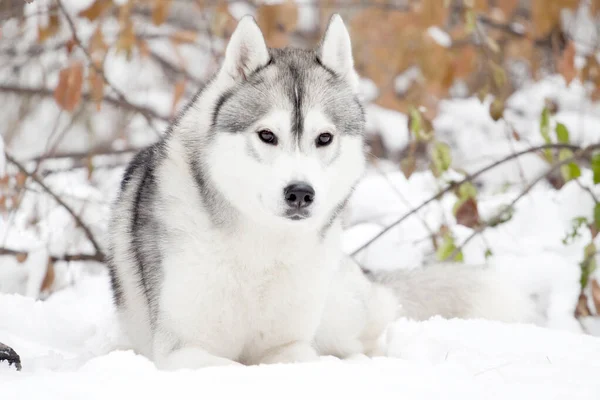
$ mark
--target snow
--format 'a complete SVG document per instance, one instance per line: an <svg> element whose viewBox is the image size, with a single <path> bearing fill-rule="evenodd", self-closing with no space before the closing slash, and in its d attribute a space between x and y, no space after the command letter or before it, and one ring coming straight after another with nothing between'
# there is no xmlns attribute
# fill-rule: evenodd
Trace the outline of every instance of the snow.
<svg viewBox="0 0 600 400"><path fill-rule="evenodd" d="M424 399L457 398L465 399L550 398L597 399L600 387L597 376L600 366L600 339L526 325L509 325L491 321L433 319L420 323L401 319L390 327L386 339L388 356L371 359L361 357L344 361L325 356L317 363L245 367L217 367L194 371L162 372L146 359L123 349L124 343L116 327L106 273L88 275L73 286L41 302L15 295L0 294L0 337L21 354L23 370L19 372L0 363L0 377L3 399L122 398L154 398L194 396L228 398L235 396L270 398L333 398Z"/></svg>

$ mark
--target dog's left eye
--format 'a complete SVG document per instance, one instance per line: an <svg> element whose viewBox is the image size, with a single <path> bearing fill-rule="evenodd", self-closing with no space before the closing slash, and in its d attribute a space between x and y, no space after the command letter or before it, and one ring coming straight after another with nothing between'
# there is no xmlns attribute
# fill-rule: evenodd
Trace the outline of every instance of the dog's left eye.
<svg viewBox="0 0 600 400"><path fill-rule="evenodd" d="M329 133L322 133L317 137L316 142L317 147L327 146L327 145L331 144L331 143L333 139L333 135Z"/></svg>
<svg viewBox="0 0 600 400"><path fill-rule="evenodd" d="M264 129L257 132L257 133L261 141L273 145L277 145L277 138L274 133L268 130Z"/></svg>

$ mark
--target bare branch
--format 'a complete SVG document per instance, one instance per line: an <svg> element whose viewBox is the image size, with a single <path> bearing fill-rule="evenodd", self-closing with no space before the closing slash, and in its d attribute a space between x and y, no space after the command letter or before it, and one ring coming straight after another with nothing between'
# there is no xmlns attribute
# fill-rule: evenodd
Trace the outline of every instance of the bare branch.
<svg viewBox="0 0 600 400"><path fill-rule="evenodd" d="M440 191L417 207L413 209L386 227L380 232L350 254L353 258L360 252L369 246L374 242L393 228L434 201L438 200L447 193L457 188L464 183L472 181L486 172L496 167L523 155L532 153L546 149L569 149L575 151L584 151L577 157L581 157L593 151L600 149L600 144L591 145L583 149L579 146L568 144L548 144L537 146L518 152L512 153L501 159L494 162L472 174L467 175L465 178L457 182L453 182L444 189Z"/></svg>
<svg viewBox="0 0 600 400"><path fill-rule="evenodd" d="M45 191L74 218L78 226L82 229L96 251L96 254L100 257L104 257L103 253L99 244L88 227L69 205L64 202L60 197L42 181L42 179L35 174L30 173L22 164L15 159L7 152L5 152L6 159L13 164L24 174L36 182Z"/></svg>
<svg viewBox="0 0 600 400"><path fill-rule="evenodd" d="M120 99L116 99L109 97L103 96L102 101L115 107L130 111L139 113L166 122L170 122L170 118L159 114L155 111L149 108L131 103L125 100ZM32 96L53 97L54 94L52 90L45 88L28 88L15 85L5 84L0 85L0 92L20 94ZM92 102L94 101L89 93L83 93L82 96L83 100L87 102Z"/></svg>
<svg viewBox="0 0 600 400"><path fill-rule="evenodd" d="M526 195L532 190L532 188L544 179L550 174L558 169L562 166L570 163L584 156L588 152L592 151L588 146L576 152L573 156L553 164L549 170L542 174L525 187L525 188L511 203L504 207L502 209L490 222L477 227L461 245L457 247L447 259L454 259L463 248L476 236L489 227L497 224L502 221L503 216L508 212Z"/></svg>
<svg viewBox="0 0 600 400"><path fill-rule="evenodd" d="M69 254L58 256L50 256L51 261L55 262L60 261L68 262L77 261L88 261L103 262L106 260L102 254L97 253L95 254ZM27 257L29 253L25 251L23 251L5 248L0 248L0 256L4 256Z"/></svg>

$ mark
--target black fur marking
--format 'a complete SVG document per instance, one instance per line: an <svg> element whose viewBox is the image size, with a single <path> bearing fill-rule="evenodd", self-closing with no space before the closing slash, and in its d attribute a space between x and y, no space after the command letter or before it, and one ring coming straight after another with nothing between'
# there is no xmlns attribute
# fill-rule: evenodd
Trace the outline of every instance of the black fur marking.
<svg viewBox="0 0 600 400"><path fill-rule="evenodd" d="M119 280L116 274L116 267L109 258L107 264L108 268L111 287L112 288L113 302L115 306L119 307L123 304L123 300L124 292Z"/></svg>
<svg viewBox="0 0 600 400"><path fill-rule="evenodd" d="M328 67L323 64L319 56L317 55L315 58L316 63L322 68L326 70L331 76L335 78L339 78L338 74L334 71Z"/></svg>
<svg viewBox="0 0 600 400"><path fill-rule="evenodd" d="M160 240L148 240L148 238L157 238L161 232L158 224L153 215L153 206L155 198L156 186L155 169L166 155L165 142L161 141L145 149L144 170L136 192L132 210L132 217L130 230L132 254L138 270L138 277L140 286L147 300L150 322L154 325L156 313L155 311L161 277L160 269L161 261L161 252L158 246Z"/></svg>
<svg viewBox="0 0 600 400"><path fill-rule="evenodd" d="M217 121L219 113L222 107L223 107L227 100L231 98L235 92L235 91L232 87L232 89L226 91L220 96L215 105L215 107L213 111L212 120L212 125L213 129L217 124Z"/></svg>
<svg viewBox="0 0 600 400"><path fill-rule="evenodd" d="M212 225L218 228L225 226L232 217L231 207L227 207L228 203L219 192L213 189L208 176L203 169L198 155L190 152L187 156L190 164L193 178L196 183L200 198L205 209L210 218Z"/></svg>
<svg viewBox="0 0 600 400"><path fill-rule="evenodd" d="M244 84L249 83L252 85L256 85L260 84L262 80L259 76L260 73L273 64L273 57L271 56L268 62L264 65L260 66L256 69L246 78L244 82L226 91L220 96L215 105L212 115L212 128L214 129L217 124L219 113L228 100L232 98L233 96Z"/></svg>
<svg viewBox="0 0 600 400"><path fill-rule="evenodd" d="M302 111L304 92L304 83L301 75L296 65L290 63L289 70L291 76L290 89L290 95L294 110L292 126L292 132L299 141L303 132L303 121L304 117Z"/></svg>

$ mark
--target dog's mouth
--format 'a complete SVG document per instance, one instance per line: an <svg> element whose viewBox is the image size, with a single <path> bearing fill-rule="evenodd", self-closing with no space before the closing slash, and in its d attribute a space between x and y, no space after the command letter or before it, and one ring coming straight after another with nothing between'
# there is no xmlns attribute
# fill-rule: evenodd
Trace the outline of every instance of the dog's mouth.
<svg viewBox="0 0 600 400"><path fill-rule="evenodd" d="M294 209L287 209L285 213L285 217L288 219L295 221L303 220L310 217L310 213L308 210L300 209L302 210Z"/></svg>

